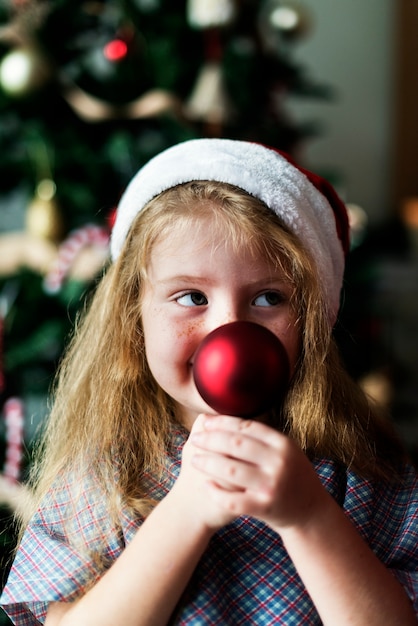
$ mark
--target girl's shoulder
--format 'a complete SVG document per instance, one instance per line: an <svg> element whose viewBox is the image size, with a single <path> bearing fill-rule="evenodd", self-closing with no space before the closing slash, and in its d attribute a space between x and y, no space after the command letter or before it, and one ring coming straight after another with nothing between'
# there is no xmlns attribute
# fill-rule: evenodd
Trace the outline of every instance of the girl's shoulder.
<svg viewBox="0 0 418 626"><path fill-rule="evenodd" d="M416 541L416 529L418 525L418 473L414 466L406 463L399 466L399 470L392 480L377 480L361 476L356 472L330 460L321 459L314 462L315 468L321 481L325 487L334 497L363 536L368 540L377 544L386 546L385 550L413 542L417 547L413 552L418 566L418 545Z"/></svg>
<svg viewBox="0 0 418 626"><path fill-rule="evenodd" d="M418 504L418 470L412 463L404 462L398 464L397 468L394 468L393 476L389 479L379 479L363 476L358 472L336 461L325 458L319 458L312 462L321 481L340 503L350 497L357 497L366 502L372 499L378 501L396 501L414 504Z"/></svg>

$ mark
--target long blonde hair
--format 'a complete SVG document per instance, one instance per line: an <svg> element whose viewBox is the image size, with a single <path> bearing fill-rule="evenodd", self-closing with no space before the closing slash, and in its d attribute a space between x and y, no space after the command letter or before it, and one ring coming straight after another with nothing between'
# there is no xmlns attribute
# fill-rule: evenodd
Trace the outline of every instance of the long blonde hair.
<svg viewBox="0 0 418 626"><path fill-rule="evenodd" d="M147 511L147 494L142 491L140 478L144 471L160 473L172 423L177 421L174 403L153 379L146 361L141 320L141 293L154 243L179 224L189 234L198 220L209 212L214 225L233 246L243 246L281 266L294 286L293 305L301 332L301 353L297 371L283 407L272 412L272 425L289 434L310 457L328 457L365 475L376 478L389 478L400 456L389 429L369 404L364 394L348 376L341 364L333 338L321 286L318 282L314 263L299 241L262 202L231 186L217 183L199 182L182 185L166 191L150 202L136 218L119 259L107 269L86 312L76 326L66 354L62 361L53 394L53 404L32 472L35 497L23 515L24 525L59 475L93 472L109 500L109 515L116 520L121 501L140 513ZM118 480L115 484L115 458L118 463Z"/></svg>

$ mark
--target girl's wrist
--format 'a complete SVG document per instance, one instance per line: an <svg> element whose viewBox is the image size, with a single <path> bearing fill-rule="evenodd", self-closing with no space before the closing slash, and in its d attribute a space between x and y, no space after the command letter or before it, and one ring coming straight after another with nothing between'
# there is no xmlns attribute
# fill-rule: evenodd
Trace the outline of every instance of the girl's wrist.
<svg viewBox="0 0 418 626"><path fill-rule="evenodd" d="M169 505L172 510L172 514L176 517L180 517L183 521L185 532L191 532L201 536L203 541L205 539L209 542L212 536L221 528L226 525L216 519L210 519L210 516L201 515L202 509L196 505L193 497L189 492L186 484L183 489L180 479L175 484L164 500Z"/></svg>

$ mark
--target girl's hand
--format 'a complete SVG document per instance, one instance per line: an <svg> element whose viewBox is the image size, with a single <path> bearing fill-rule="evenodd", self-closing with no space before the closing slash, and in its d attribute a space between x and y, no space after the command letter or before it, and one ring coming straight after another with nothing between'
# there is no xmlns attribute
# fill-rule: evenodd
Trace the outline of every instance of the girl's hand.
<svg viewBox="0 0 418 626"><path fill-rule="evenodd" d="M213 521L225 523L240 515L253 516L264 521L280 535L284 545L311 597L324 624L391 624L413 625L417 623L411 603L404 590L364 541L343 511L322 485L307 457L292 440L259 422L224 416L210 417L200 416L185 449L185 474L196 489L189 497L197 499L196 516L202 511Z"/></svg>
<svg viewBox="0 0 418 626"><path fill-rule="evenodd" d="M213 532L231 522L238 514L227 508L221 503L217 503L208 493L210 481L208 477L192 460L201 452L194 444L193 438L200 433L204 434L204 429L208 416L202 414L197 417L194 423L189 437L183 449L181 470L179 477L167 498L171 499L175 497L179 503L175 505L185 512L190 511L190 516ZM224 482L224 488L228 489L228 484ZM212 456L208 450L207 455Z"/></svg>
<svg viewBox="0 0 418 626"><path fill-rule="evenodd" d="M201 487L205 492L205 497L221 508L225 513L229 512L231 518L241 515L250 515L263 520L278 531L286 527L303 525L318 511L328 496L308 459L295 443L286 436L259 422L226 416L200 418L198 428L194 428L189 439L195 450L190 463L207 478L206 484Z"/></svg>

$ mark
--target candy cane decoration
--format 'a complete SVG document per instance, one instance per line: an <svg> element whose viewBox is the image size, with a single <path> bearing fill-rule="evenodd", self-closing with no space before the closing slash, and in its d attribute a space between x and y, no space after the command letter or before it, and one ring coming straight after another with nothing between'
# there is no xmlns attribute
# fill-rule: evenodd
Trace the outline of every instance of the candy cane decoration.
<svg viewBox="0 0 418 626"><path fill-rule="evenodd" d="M13 397L6 401L4 408L4 415L6 430L6 455L3 473L5 477L11 482L17 482L20 476L23 453L24 414L22 401Z"/></svg>
<svg viewBox="0 0 418 626"><path fill-rule="evenodd" d="M85 246L92 245L97 245L101 247L108 247L109 243L109 234L108 229L94 225L87 225L84 227L73 231L60 247L58 252L58 256L50 271L45 278L44 283L44 288L47 293L52 294L59 292L66 278L77 255Z"/></svg>
<svg viewBox="0 0 418 626"><path fill-rule="evenodd" d="M5 392L6 384L3 359L4 359L4 343L5 321L8 314L18 294L18 284L16 280L7 281L0 293L0 393Z"/></svg>

